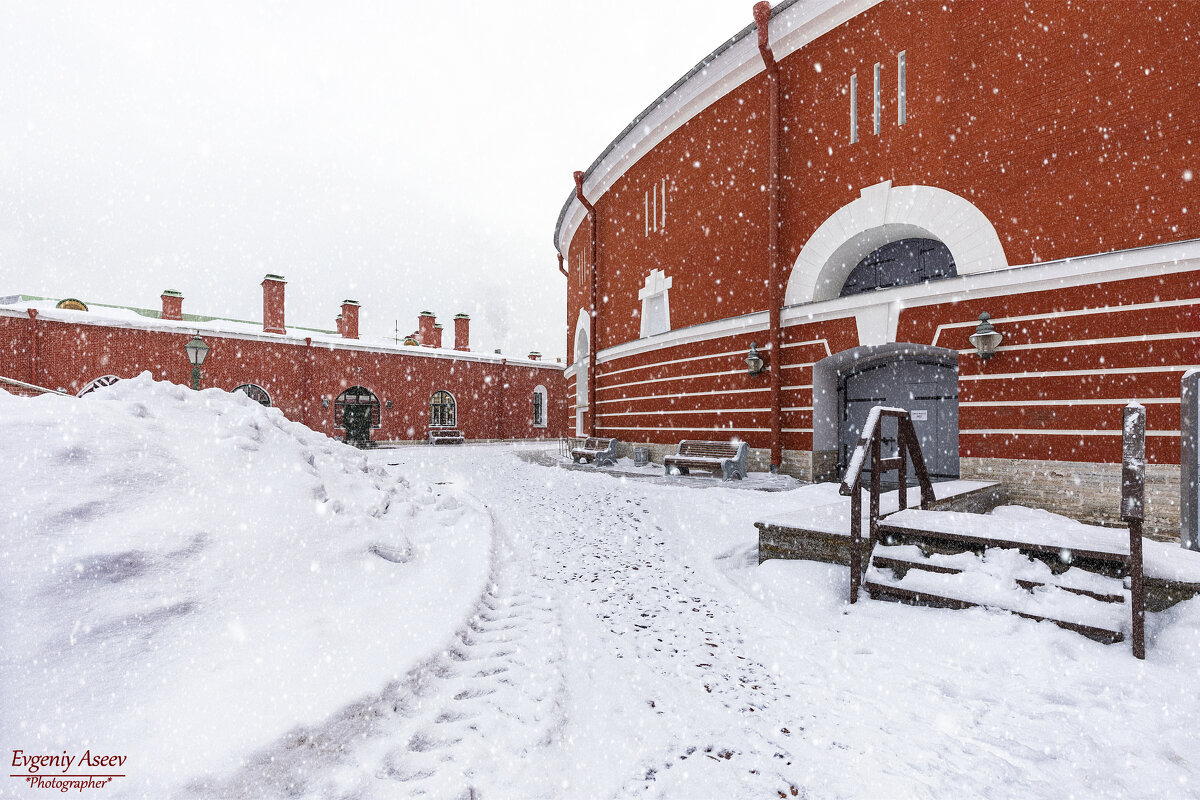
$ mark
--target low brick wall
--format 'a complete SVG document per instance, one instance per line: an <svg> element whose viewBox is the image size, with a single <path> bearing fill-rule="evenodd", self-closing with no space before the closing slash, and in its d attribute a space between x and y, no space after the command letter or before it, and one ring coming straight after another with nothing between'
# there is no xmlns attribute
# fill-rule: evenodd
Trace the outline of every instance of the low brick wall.
<svg viewBox="0 0 1200 800"><path fill-rule="evenodd" d="M976 458L961 458L960 473L963 479L997 481L1005 484L1012 504L1041 508L1090 524L1120 526L1119 513L1121 464ZM1162 541L1179 541L1180 521L1180 468L1176 465L1152 465L1146 468L1146 518L1143 530L1148 537Z"/></svg>

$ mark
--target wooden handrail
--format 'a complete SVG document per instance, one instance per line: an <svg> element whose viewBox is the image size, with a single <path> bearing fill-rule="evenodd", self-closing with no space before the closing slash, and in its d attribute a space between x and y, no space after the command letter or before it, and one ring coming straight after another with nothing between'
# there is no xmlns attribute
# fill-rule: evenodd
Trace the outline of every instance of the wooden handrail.
<svg viewBox="0 0 1200 800"><path fill-rule="evenodd" d="M1121 519L1129 524L1130 547L1129 564L1132 621L1131 642L1134 656L1139 659L1145 659L1144 620L1144 595L1142 533L1144 514L1145 460L1145 436L1146 408L1138 403L1130 403L1123 409L1122 426L1122 454Z"/></svg>
<svg viewBox="0 0 1200 800"><path fill-rule="evenodd" d="M869 454L871 461L871 474L868 541L872 549L877 538L880 511L881 471L897 469L899 477L898 502L900 510L907 508L907 462L912 461L920 485L922 510L930 508L935 500L933 489L909 412L905 409L877 406L870 411L839 488L839 494L851 496L851 549L850 558L851 578L850 603L857 601L862 575L861 494L862 470ZM882 427L880 420L883 416L896 417L898 429L898 456L886 459L881 457Z"/></svg>

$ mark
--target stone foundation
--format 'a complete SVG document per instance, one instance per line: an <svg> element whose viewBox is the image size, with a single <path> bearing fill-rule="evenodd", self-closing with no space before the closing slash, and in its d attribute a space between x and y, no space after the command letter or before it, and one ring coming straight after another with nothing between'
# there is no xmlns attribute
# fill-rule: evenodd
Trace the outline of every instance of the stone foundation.
<svg viewBox="0 0 1200 800"><path fill-rule="evenodd" d="M1003 482L1013 504L1045 509L1089 524L1121 526L1119 518L1121 464L978 458L961 458L959 475L965 479ZM1180 468L1176 465L1152 465L1146 467L1146 517L1143 532L1152 539L1178 542L1180 529Z"/></svg>

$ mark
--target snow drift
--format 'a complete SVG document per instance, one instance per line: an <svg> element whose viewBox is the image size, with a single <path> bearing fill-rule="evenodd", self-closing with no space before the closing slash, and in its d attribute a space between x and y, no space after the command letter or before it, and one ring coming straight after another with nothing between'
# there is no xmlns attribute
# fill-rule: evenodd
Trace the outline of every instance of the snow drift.
<svg viewBox="0 0 1200 800"><path fill-rule="evenodd" d="M31 400L0 393L0 436L6 452L0 480L0 552L7 566L0 588L1 746L31 753L82 752L86 747L128 755L125 779L110 786L111 793L158 794L202 774L219 774L295 726L319 720L398 677L444 643L470 613L487 580L490 529L486 513L468 497L405 478L241 395L155 382L146 374L77 399L47 396Z"/></svg>

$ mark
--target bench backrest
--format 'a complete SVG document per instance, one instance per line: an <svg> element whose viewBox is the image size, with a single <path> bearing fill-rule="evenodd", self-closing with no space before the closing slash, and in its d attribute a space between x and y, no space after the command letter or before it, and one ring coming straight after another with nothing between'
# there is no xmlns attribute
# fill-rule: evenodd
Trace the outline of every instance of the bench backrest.
<svg viewBox="0 0 1200 800"><path fill-rule="evenodd" d="M613 440L609 438L587 438L582 446L582 449L589 450L607 450L610 446Z"/></svg>
<svg viewBox="0 0 1200 800"><path fill-rule="evenodd" d="M462 433L458 430L444 429L439 429L437 430L431 431L431 435L436 438L457 438L462 437Z"/></svg>
<svg viewBox="0 0 1200 800"><path fill-rule="evenodd" d="M693 456L711 458L737 458L740 445L728 442L701 441L695 440L682 440L679 445L678 456Z"/></svg>

